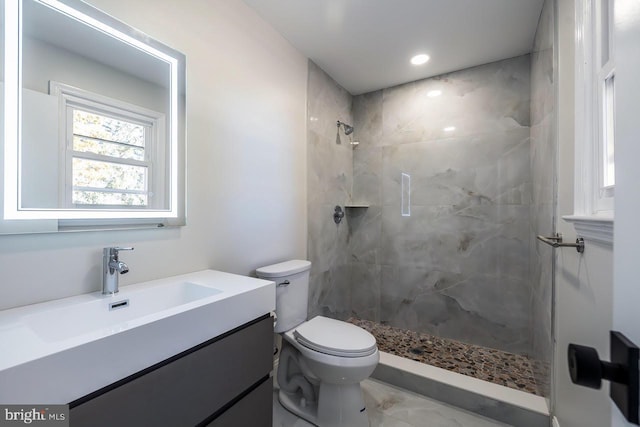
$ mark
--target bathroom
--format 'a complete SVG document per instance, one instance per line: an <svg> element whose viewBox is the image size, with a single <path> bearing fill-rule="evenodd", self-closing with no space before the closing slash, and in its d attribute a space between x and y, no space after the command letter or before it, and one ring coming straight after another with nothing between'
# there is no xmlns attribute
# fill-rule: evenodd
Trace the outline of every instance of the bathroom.
<svg viewBox="0 0 640 427"><path fill-rule="evenodd" d="M313 260L309 315L324 314L346 319L354 313L357 317L409 328L420 323L411 307L404 312L391 305L387 311L398 311L397 319L389 319L382 309L383 277L381 257L393 255L391 247L386 253L366 252L367 238L384 239L364 229L377 219L382 220L386 187L370 186L366 179L381 179L370 166L372 161L384 161L382 151L376 159L366 158L370 127L367 119L378 95L354 96L333 86L342 98L335 110L311 114L312 106L322 107L310 90L312 76L327 87L334 85L324 71L313 63L247 3L235 0L173 2L108 0L93 0L89 3L181 52L187 57L187 113L187 226L158 229L87 231L72 233L9 234L0 236L1 311L99 290L103 247L133 246L136 250L121 254L131 270L120 279L123 286L211 268L241 275L254 275L256 268L289 259ZM634 326L624 326L612 307L623 307L625 302L613 297L613 288L599 285L613 282L614 254L611 245L592 237L583 255L570 248L556 249L556 266L545 274L555 277L555 324L551 324L551 297L551 287L536 295L533 289L522 295L514 295L513 303L524 310L539 307L549 323L532 328L529 317L512 320L522 330L534 330L550 337L555 330L555 345L543 350L550 366L556 367L545 396L560 426L605 426L618 416L605 386L599 392L571 385L566 362L566 347L570 341L596 347L604 360L609 357L608 331L615 326L632 335ZM576 239L576 228L560 217L574 213L576 156L574 120L579 98L575 84L576 10L580 1L547 0L548 8L554 11L557 77L551 109L555 109L556 159L543 154L539 166L547 166L542 160L551 160L558 175L551 179L557 204L546 228L527 220L526 245L518 249L532 254L537 248L551 258L551 249L529 239L536 234L561 232L568 243ZM313 187L315 176L334 176L321 166L345 168L342 182L321 182L335 191L335 201ZM615 154L622 170L636 153L622 141ZM624 222L616 224L616 245L626 243L635 228ZM309 135L321 124L325 152L317 155ZM502 296L500 290L493 290L487 311L500 317L500 305L490 305ZM335 204L346 210L344 221L336 226L332 217ZM337 119L354 126L354 133L346 136L336 125ZM628 260L616 258L616 274L626 274L622 268ZM518 120L533 135L536 122ZM426 178L412 174L414 189ZM534 207L523 202L520 207L528 216ZM380 190L378 204L366 191ZM366 203L368 208L344 208L348 204ZM492 346L477 332L478 344ZM625 220L624 212L616 214L616 222ZM524 64L516 64L528 74L531 68ZM551 268L551 262L540 262L540 268ZM470 336L448 336L465 342ZM470 334L454 325L450 327L461 334ZM518 352L523 349L514 344L508 350ZM628 233L617 236L624 224ZM360 286L371 279L372 287ZM507 255L518 254L506 247ZM361 142L354 150L351 141ZM616 65L624 71L625 62ZM323 123L309 121L319 117ZM320 252L330 259L318 258Z"/></svg>

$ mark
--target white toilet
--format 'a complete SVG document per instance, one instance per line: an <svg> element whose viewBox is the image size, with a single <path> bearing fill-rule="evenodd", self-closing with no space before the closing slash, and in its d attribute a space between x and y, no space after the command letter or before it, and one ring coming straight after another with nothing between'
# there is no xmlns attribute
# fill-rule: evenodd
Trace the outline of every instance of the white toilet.
<svg viewBox="0 0 640 427"><path fill-rule="evenodd" d="M363 329L349 323L319 316L307 321L307 311L310 261L293 260L257 269L256 276L276 282L276 319L275 332L282 334L283 340L278 369L277 380L280 387L279 400L285 408L302 418L320 427L369 427L369 421L362 394L360 382L369 377L379 361L379 354L374 336Z"/></svg>

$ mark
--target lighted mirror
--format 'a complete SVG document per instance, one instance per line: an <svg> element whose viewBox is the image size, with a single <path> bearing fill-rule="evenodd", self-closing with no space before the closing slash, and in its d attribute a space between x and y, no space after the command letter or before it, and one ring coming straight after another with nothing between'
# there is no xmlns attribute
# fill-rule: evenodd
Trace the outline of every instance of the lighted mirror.
<svg viewBox="0 0 640 427"><path fill-rule="evenodd" d="M24 220L56 225L57 229L85 224L107 225L128 224L180 225L184 223L184 161L185 57L178 52L81 1L73 0L3 0L2 4L3 92L4 147L3 224L5 232L25 228Z"/></svg>

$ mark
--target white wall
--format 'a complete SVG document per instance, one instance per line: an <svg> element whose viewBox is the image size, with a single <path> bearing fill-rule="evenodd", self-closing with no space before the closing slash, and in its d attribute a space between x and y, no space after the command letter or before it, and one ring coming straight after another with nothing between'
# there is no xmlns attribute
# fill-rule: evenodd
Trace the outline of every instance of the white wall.
<svg viewBox="0 0 640 427"><path fill-rule="evenodd" d="M25 36L23 40L23 67L22 84L24 88L48 94L50 81L56 81L88 91L130 103L159 112L166 113L168 105L167 89L139 77L122 71L52 44ZM169 71L167 66L166 76L169 80Z"/></svg>
<svg viewBox="0 0 640 427"><path fill-rule="evenodd" d="M184 0L179 2L167 0L91 0L94 5L186 54L187 58L187 122L188 225L179 229L32 235L0 236L0 309L99 290L101 278L101 247L113 245L133 245L137 249L122 256L130 267L130 273L121 277L121 285L208 268L249 275L256 267L284 259L306 256L306 102L307 60L240 0Z"/></svg>
<svg viewBox="0 0 640 427"><path fill-rule="evenodd" d="M610 424L611 402L608 397L608 387L606 383L600 391L577 386L571 383L568 370L567 349L569 343L575 343L596 348L602 359L609 360L609 333L612 316L613 247L586 240L584 254L580 255L572 248L556 249L555 298L556 302L555 321L554 382L552 394L555 412L561 427L604 427ZM574 83L574 58L575 40L574 0L558 0L558 146L558 182L557 231L563 234L565 241L576 241L574 226L562 220L560 216L573 214L574 189Z"/></svg>

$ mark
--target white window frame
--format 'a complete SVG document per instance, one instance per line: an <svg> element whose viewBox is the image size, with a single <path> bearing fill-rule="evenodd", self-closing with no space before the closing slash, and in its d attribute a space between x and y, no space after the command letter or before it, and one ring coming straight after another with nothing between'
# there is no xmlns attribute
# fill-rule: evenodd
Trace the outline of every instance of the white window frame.
<svg viewBox="0 0 640 427"><path fill-rule="evenodd" d="M612 102L611 109L607 109L607 100L606 82L615 77L615 70L613 34L613 6L614 0L607 0L608 8L606 12L607 21L607 28L603 28L602 24L603 18L602 1L596 0L594 14L595 27L594 48L595 53L594 70L594 89L596 93L596 116L597 132L595 140L596 152L594 159L596 163L595 169L596 173L596 181L594 187L595 192L593 209L595 214L613 214L615 185L605 186L606 162L606 154L608 140L607 135L607 113L613 113L615 119L614 102ZM608 58L604 65L602 61L604 48L603 38L606 38Z"/></svg>
<svg viewBox="0 0 640 427"><path fill-rule="evenodd" d="M164 205L165 193L166 158L168 154L165 149L160 148L167 146L164 142L166 121L164 114L149 109L94 93L59 82L50 81L50 94L59 97L59 127L60 159L59 170L63 171L59 177L59 185L60 205L66 208L97 209L111 208L120 210L124 205L99 205L73 204L72 199L73 186L72 177L72 162L74 157L96 160L105 160L99 156L89 153L77 152L73 150L73 108L78 109L121 119L130 122L143 125L145 129L145 157L144 161L132 160L121 160L114 158L109 158L109 162L148 167L147 180L147 205L141 206L126 206L127 209L159 209Z"/></svg>
<svg viewBox="0 0 640 427"><path fill-rule="evenodd" d="M613 203L614 187L604 188L603 183L604 172L605 112L604 80L615 73L614 61L615 55L613 43L613 0L609 1L608 19L609 25L609 33L607 38L609 51L609 61L603 65L601 61L602 49L601 0L575 0L576 36L575 59L575 146L574 214L562 217L567 221L573 223L578 234L585 238L608 244L613 244Z"/></svg>

